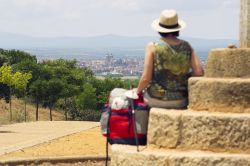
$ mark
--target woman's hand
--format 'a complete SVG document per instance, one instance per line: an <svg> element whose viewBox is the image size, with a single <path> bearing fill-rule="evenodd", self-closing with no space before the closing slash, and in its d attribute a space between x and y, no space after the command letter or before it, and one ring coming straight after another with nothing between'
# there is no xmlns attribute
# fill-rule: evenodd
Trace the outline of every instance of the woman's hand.
<svg viewBox="0 0 250 166"><path fill-rule="evenodd" d="M135 89L127 90L129 91L125 92L125 96L130 99L138 99L139 97L137 93L137 88L133 88Z"/></svg>

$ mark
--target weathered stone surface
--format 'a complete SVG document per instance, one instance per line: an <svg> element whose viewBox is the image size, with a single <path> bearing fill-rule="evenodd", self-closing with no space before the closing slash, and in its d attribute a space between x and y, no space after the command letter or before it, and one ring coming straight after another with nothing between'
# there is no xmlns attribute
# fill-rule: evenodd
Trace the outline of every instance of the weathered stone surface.
<svg viewBox="0 0 250 166"><path fill-rule="evenodd" d="M111 165L114 166L250 166L250 155L242 155L223 153L217 153L197 151L187 151L165 150L148 149L150 148L143 149L141 152L136 152L136 148L131 146L113 145L112 150Z"/></svg>
<svg viewBox="0 0 250 166"><path fill-rule="evenodd" d="M243 79L239 78L235 79L216 78L194 77L189 79L189 108L193 110L197 111L232 112L243 112L250 113L250 79Z"/></svg>
<svg viewBox="0 0 250 166"><path fill-rule="evenodd" d="M241 4L240 9L241 7L240 14L240 43L241 47L248 47L249 49L250 45L250 1L248 0L241 0Z"/></svg>
<svg viewBox="0 0 250 166"><path fill-rule="evenodd" d="M161 117L159 117L159 114L154 113L154 111L151 112L153 113L150 113L149 125L148 130L148 141L149 139L151 144L152 143L163 146L164 147L174 148L178 145L179 135L180 123L180 119L178 118L182 118L177 114L173 114L173 116L168 116L168 112L165 110L161 112ZM165 138L167 137L168 139Z"/></svg>
<svg viewBox="0 0 250 166"><path fill-rule="evenodd" d="M250 78L250 49L246 48L236 49L224 48L226 49L212 49L208 57L205 70L205 77L241 77Z"/></svg>
<svg viewBox="0 0 250 166"><path fill-rule="evenodd" d="M150 113L150 116L148 132L148 146L156 148L174 149L189 150L208 150L218 152L250 153L250 114L228 113L229 114L222 113L200 112L196 112L188 110L184 111L172 110L159 109L153 108Z"/></svg>

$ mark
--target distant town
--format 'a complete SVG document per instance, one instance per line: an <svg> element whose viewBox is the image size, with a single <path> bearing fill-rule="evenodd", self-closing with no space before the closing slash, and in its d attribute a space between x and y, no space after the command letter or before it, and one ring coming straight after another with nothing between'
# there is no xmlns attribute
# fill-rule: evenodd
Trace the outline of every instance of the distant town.
<svg viewBox="0 0 250 166"><path fill-rule="evenodd" d="M80 67L87 67L91 69L97 77L98 76L119 76L117 77L124 76L139 76L141 75L143 70L144 58L137 57L133 57L117 58L113 55L110 53L111 54L107 54L104 58L100 59L90 60L82 60L78 61L79 68Z"/></svg>

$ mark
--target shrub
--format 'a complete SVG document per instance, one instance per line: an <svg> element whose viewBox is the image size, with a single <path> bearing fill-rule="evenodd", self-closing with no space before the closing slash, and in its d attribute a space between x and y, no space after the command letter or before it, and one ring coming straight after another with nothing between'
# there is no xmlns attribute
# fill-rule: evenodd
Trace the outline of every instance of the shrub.
<svg viewBox="0 0 250 166"><path fill-rule="evenodd" d="M14 122L21 123L19 122L24 122L25 120L25 115L24 111L20 110L16 110L18 111L14 111L12 117L12 121ZM29 119L28 115L26 115L26 119Z"/></svg>
<svg viewBox="0 0 250 166"><path fill-rule="evenodd" d="M78 118L77 116L76 120L89 121L96 121L96 122L100 120L101 112L96 110L87 109L85 110L81 110L79 113Z"/></svg>

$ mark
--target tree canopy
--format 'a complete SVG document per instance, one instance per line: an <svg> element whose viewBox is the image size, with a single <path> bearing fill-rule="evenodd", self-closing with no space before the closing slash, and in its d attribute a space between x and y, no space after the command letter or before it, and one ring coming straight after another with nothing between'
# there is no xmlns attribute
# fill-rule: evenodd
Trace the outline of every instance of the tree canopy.
<svg viewBox="0 0 250 166"><path fill-rule="evenodd" d="M80 120L98 120L100 113L99 109L102 107L107 100L110 91L114 88L129 88L129 84L127 80L123 80L119 78L114 78L110 77L103 79L97 79L89 68L81 68L77 66L77 60L66 60L62 59L52 60L45 60L41 62L38 62L35 56L19 50L6 50L0 49L0 98L4 98L7 102L10 101L12 95L19 97L27 96L30 99L28 100L36 105L36 119L39 119L38 115L39 107L48 107L50 110L49 114L52 121L52 109L60 109L64 110L66 119L68 119L68 114L73 121L75 119ZM19 93L24 92L26 93Z"/></svg>

